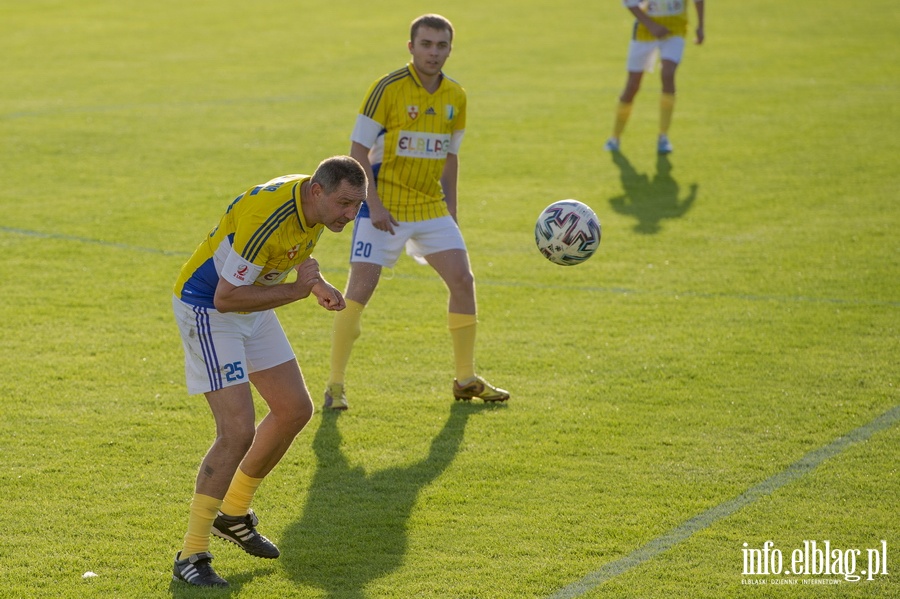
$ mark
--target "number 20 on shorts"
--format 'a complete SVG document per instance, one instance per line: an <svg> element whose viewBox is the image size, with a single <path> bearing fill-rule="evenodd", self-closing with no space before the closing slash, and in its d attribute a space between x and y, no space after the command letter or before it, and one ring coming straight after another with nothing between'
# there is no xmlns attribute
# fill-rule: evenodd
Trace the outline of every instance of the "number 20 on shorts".
<svg viewBox="0 0 900 599"><path fill-rule="evenodd" d="M367 258L371 257L372 249L372 244L367 242L357 242L354 248L353 253L355 257L362 257Z"/></svg>

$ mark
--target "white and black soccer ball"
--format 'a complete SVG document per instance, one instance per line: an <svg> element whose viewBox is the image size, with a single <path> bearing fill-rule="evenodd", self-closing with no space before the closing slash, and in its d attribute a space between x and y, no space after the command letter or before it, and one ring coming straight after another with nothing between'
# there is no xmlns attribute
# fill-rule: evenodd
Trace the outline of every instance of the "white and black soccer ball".
<svg viewBox="0 0 900 599"><path fill-rule="evenodd" d="M541 212L535 226L535 239L537 247L544 256L553 263L566 266L580 264L592 256L598 248L601 240L601 227L599 219L590 207L576 200L568 199L552 203Z"/></svg>

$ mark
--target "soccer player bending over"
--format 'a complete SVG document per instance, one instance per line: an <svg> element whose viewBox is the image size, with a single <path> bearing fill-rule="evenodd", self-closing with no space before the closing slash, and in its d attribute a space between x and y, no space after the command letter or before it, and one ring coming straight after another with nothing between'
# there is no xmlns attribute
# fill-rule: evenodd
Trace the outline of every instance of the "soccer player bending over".
<svg viewBox="0 0 900 599"><path fill-rule="evenodd" d="M250 554L262 558L277 558L280 550L256 530L258 519L249 506L258 487L290 447L293 440L311 418L314 408L294 354L273 309L313 295L324 309L339 311L346 307L342 294L325 280L311 254L325 228L338 233L355 218L367 192L366 173L356 160L345 155L323 160L312 175L286 175L249 189L234 200L182 269L174 288L173 307L184 346L187 384L190 394L204 393L216 422L216 439L201 463L182 549L176 554L172 578L199 586L225 587L229 584L212 569L209 548L211 533L234 543ZM270 410L256 427L251 382Z"/></svg>

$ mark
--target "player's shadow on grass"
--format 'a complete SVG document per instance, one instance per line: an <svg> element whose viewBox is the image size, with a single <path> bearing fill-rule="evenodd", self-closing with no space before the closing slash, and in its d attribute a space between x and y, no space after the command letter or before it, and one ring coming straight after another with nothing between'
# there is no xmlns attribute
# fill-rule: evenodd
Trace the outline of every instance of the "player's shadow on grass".
<svg viewBox="0 0 900 599"><path fill-rule="evenodd" d="M613 161L619 169L624 194L610 199L610 203L615 212L638 219L633 229L640 234L655 234L661 231L661 220L679 218L685 215L692 206L697 197L699 186L695 183L690 185L690 190L683 199L679 199L680 189L678 182L671 176L672 166L668 155L658 155L655 175L651 178L645 173L638 173L622 152L612 152Z"/></svg>
<svg viewBox="0 0 900 599"><path fill-rule="evenodd" d="M493 407L459 402L452 405L447 422L432 442L427 456L413 464L369 473L360 466L351 466L341 449L341 437L338 427L340 415L325 412L313 442L317 464L301 519L286 529L281 540L282 562L287 573L296 583L321 588L333 599L365 598L365 585L392 572L403 564L408 545L407 523L420 491L438 477L453 461L459 450L469 416Z"/></svg>

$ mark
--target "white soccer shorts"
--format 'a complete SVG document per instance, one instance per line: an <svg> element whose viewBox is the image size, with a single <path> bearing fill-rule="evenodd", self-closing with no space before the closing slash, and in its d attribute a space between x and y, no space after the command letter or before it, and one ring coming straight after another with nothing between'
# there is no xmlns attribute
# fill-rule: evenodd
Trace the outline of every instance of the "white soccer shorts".
<svg viewBox="0 0 900 599"><path fill-rule="evenodd" d="M466 246L459 228L451 216L445 216L424 221L404 222L394 226L394 235L374 228L369 217L360 217L356 219L354 227L350 262L359 262L374 263L386 268L392 268L397 262L404 247L409 255L421 262L425 256L442 251L456 249L466 250Z"/></svg>
<svg viewBox="0 0 900 599"><path fill-rule="evenodd" d="M630 72L653 72L657 50L661 60L668 60L678 64L682 59L685 47L685 38L681 36L671 36L661 40L647 41L630 40L626 70Z"/></svg>
<svg viewBox="0 0 900 599"><path fill-rule="evenodd" d="M190 394L204 393L247 382L251 373L267 369L295 359L295 354L273 310L243 314L231 313L224 314L212 309L190 305L173 296L173 308L184 346L187 387Z"/></svg>

